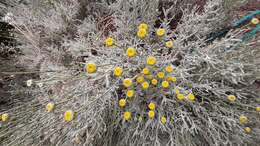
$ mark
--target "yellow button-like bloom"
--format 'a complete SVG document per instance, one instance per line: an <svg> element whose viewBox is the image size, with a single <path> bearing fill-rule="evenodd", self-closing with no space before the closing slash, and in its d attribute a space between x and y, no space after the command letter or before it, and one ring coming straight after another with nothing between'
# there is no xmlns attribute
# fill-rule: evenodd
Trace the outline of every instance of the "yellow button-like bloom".
<svg viewBox="0 0 260 146"><path fill-rule="evenodd" d="M144 89L148 89L149 87L149 83L147 82L143 82L142 85L143 90Z"/></svg>
<svg viewBox="0 0 260 146"><path fill-rule="evenodd" d="M176 82L177 80L177 78L176 77L172 77L171 80L172 82Z"/></svg>
<svg viewBox="0 0 260 146"><path fill-rule="evenodd" d="M181 101L185 99L183 98L185 98L183 94L177 94L177 99Z"/></svg>
<svg viewBox="0 0 260 146"><path fill-rule="evenodd" d="M67 110L64 114L64 120L67 122L69 122L73 120L74 116L74 114L72 110Z"/></svg>
<svg viewBox="0 0 260 146"><path fill-rule="evenodd" d="M155 103L151 102L150 104L149 102L148 108L151 110L155 110L156 106Z"/></svg>
<svg viewBox="0 0 260 146"><path fill-rule="evenodd" d="M139 31L140 29L144 29L147 30L148 29L148 25L145 23L141 23L138 27Z"/></svg>
<svg viewBox="0 0 260 146"><path fill-rule="evenodd" d="M9 120L9 114L8 113L4 113L3 115L2 113L1 119L4 123L5 122Z"/></svg>
<svg viewBox="0 0 260 146"><path fill-rule="evenodd" d="M112 37L108 37L105 41L106 46L112 46L114 43L114 41Z"/></svg>
<svg viewBox="0 0 260 146"><path fill-rule="evenodd" d="M139 83L140 84L144 82L144 77L142 76L138 76L136 80L138 84Z"/></svg>
<svg viewBox="0 0 260 146"><path fill-rule="evenodd" d="M164 34L165 36L166 30L162 28L160 28L156 30L156 32L157 36L162 37Z"/></svg>
<svg viewBox="0 0 260 146"><path fill-rule="evenodd" d="M253 18L251 21L251 23L255 25L259 24L259 19L257 18Z"/></svg>
<svg viewBox="0 0 260 146"><path fill-rule="evenodd" d="M128 57L132 57L136 56L136 50L134 48L130 47L129 47L126 52Z"/></svg>
<svg viewBox="0 0 260 146"><path fill-rule="evenodd" d="M162 84L163 89L164 88L168 88L169 86L169 82L167 81L163 81Z"/></svg>
<svg viewBox="0 0 260 146"><path fill-rule="evenodd" d="M157 75L157 77L161 79L164 78L164 74L165 76L164 72L158 72Z"/></svg>
<svg viewBox="0 0 260 146"><path fill-rule="evenodd" d="M123 119L127 121L131 119L131 112L127 112L129 111L125 112L124 111L123 117L125 118Z"/></svg>
<svg viewBox="0 0 260 146"><path fill-rule="evenodd" d="M167 81L171 82L169 81L173 82L176 82L177 80L177 78L175 77L167 77Z"/></svg>
<svg viewBox="0 0 260 146"><path fill-rule="evenodd" d="M257 106L256 109L256 111L260 112L260 106Z"/></svg>
<svg viewBox="0 0 260 146"><path fill-rule="evenodd" d="M145 29L139 29L137 32L137 36L142 39L146 37L147 33L147 30Z"/></svg>
<svg viewBox="0 0 260 146"><path fill-rule="evenodd" d="M164 126L166 124L167 120L168 119L164 116L162 116L161 118L161 122Z"/></svg>
<svg viewBox="0 0 260 146"><path fill-rule="evenodd" d="M152 119L155 117L155 112L151 110L148 112L148 116L151 120Z"/></svg>
<svg viewBox="0 0 260 146"><path fill-rule="evenodd" d="M97 67L96 64L92 63L88 63L86 66L86 69L87 73L95 73L97 71Z"/></svg>
<svg viewBox="0 0 260 146"><path fill-rule="evenodd" d="M155 65L156 63L156 58L152 56L148 56L150 57L147 57L146 61L148 65Z"/></svg>
<svg viewBox="0 0 260 146"><path fill-rule="evenodd" d="M125 107L126 105L126 100L124 99L120 99L118 103L121 108Z"/></svg>
<svg viewBox="0 0 260 146"><path fill-rule="evenodd" d="M173 70L173 66L172 65L168 65L165 69L166 72L171 73Z"/></svg>
<svg viewBox="0 0 260 146"><path fill-rule="evenodd" d="M187 97L189 101L194 101L195 99L195 98L194 94L190 93L189 93Z"/></svg>
<svg viewBox="0 0 260 146"><path fill-rule="evenodd" d="M123 70L121 67L116 67L114 70L114 74L117 78L118 77L122 76Z"/></svg>
<svg viewBox="0 0 260 146"><path fill-rule="evenodd" d="M133 97L135 92L133 91L135 90L128 90L126 94L126 96L131 98L132 97Z"/></svg>
<svg viewBox="0 0 260 146"><path fill-rule="evenodd" d="M147 75L151 72L150 71L148 68L144 68L142 72L143 72L143 74Z"/></svg>
<svg viewBox="0 0 260 146"><path fill-rule="evenodd" d="M165 46L168 48L172 48L173 46L173 41L167 41L166 43L165 41Z"/></svg>
<svg viewBox="0 0 260 146"><path fill-rule="evenodd" d="M229 94L228 99L230 102L234 102L236 100L236 96L232 95L230 95Z"/></svg>
<svg viewBox="0 0 260 146"><path fill-rule="evenodd" d="M151 83L154 85L157 85L158 81L156 79L152 79Z"/></svg>
<svg viewBox="0 0 260 146"><path fill-rule="evenodd" d="M248 118L246 116L242 115L239 117L240 124L247 124L248 122Z"/></svg>
<svg viewBox="0 0 260 146"><path fill-rule="evenodd" d="M131 86L132 86L132 80L128 78L127 78L123 80L123 85L127 88Z"/></svg>
<svg viewBox="0 0 260 146"><path fill-rule="evenodd" d="M253 130L249 127L245 127L244 129L245 133L250 134L252 131Z"/></svg>
<svg viewBox="0 0 260 146"><path fill-rule="evenodd" d="M174 91L176 95L180 94L180 92L178 88L174 88Z"/></svg>
<svg viewBox="0 0 260 146"><path fill-rule="evenodd" d="M47 104L46 107L47 112L52 112L54 110L55 104L52 102L51 102Z"/></svg>

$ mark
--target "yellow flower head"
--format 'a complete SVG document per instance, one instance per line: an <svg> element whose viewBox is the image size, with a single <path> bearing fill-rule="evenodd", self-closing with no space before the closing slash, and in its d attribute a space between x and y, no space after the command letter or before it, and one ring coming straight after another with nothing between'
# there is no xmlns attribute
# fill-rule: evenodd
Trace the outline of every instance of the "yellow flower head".
<svg viewBox="0 0 260 146"><path fill-rule="evenodd" d="M177 78L175 77L167 77L167 81L171 82L169 81L173 82L176 82L177 80Z"/></svg>
<svg viewBox="0 0 260 146"><path fill-rule="evenodd" d="M183 94L177 94L177 99L181 101L185 99L183 98L185 98Z"/></svg>
<svg viewBox="0 0 260 146"><path fill-rule="evenodd" d="M147 30L145 29L139 29L137 32L137 36L141 39L145 38L147 34Z"/></svg>
<svg viewBox="0 0 260 146"><path fill-rule="evenodd" d="M120 77L122 75L123 71L124 70L120 67L116 67L114 70L114 74L116 77Z"/></svg>
<svg viewBox="0 0 260 146"><path fill-rule="evenodd" d="M123 80L123 85L127 88L131 86L132 86L132 80L128 78L127 78Z"/></svg>
<svg viewBox="0 0 260 146"><path fill-rule="evenodd" d="M133 97L135 92L133 91L135 90L128 90L126 94L126 96L131 98L132 97Z"/></svg>
<svg viewBox="0 0 260 146"><path fill-rule="evenodd" d="M229 94L228 99L230 102L234 102L236 100L236 96L232 95L230 95Z"/></svg>
<svg viewBox="0 0 260 146"><path fill-rule="evenodd" d="M97 67L96 64L92 63L88 63L86 66L86 69L87 73L95 73L97 71Z"/></svg>
<svg viewBox="0 0 260 146"><path fill-rule="evenodd" d="M256 109L256 111L260 112L260 106L257 106Z"/></svg>
<svg viewBox="0 0 260 146"><path fill-rule="evenodd" d="M176 95L180 94L180 92L178 88L174 88L174 91Z"/></svg>
<svg viewBox="0 0 260 146"><path fill-rule="evenodd" d="M108 37L105 41L106 46L112 46L114 43L114 41L112 37Z"/></svg>
<svg viewBox="0 0 260 146"><path fill-rule="evenodd" d="M158 81L156 79L152 79L151 83L154 85L157 85Z"/></svg>
<svg viewBox="0 0 260 146"><path fill-rule="evenodd" d="M141 23L138 27L139 31L140 29L144 29L147 30L148 29L148 25L145 23Z"/></svg>
<svg viewBox="0 0 260 146"><path fill-rule="evenodd" d="M244 129L245 133L250 134L252 131L253 130L249 127L245 127Z"/></svg>
<svg viewBox="0 0 260 146"><path fill-rule="evenodd" d="M144 77L142 76L138 76L136 80L138 84L139 83L140 84L144 82Z"/></svg>
<svg viewBox="0 0 260 146"><path fill-rule="evenodd" d="M55 104L52 102L51 102L47 104L46 107L47 112L52 112L54 110Z"/></svg>
<svg viewBox="0 0 260 146"><path fill-rule="evenodd" d="M147 57L147 60L146 61L148 65L155 65L156 63L156 58L152 56Z"/></svg>
<svg viewBox="0 0 260 146"><path fill-rule="evenodd" d="M166 43L165 41L165 46L168 48L172 48L173 46L173 41L167 41Z"/></svg>
<svg viewBox="0 0 260 146"><path fill-rule="evenodd" d="M143 72L143 74L147 75L151 72L150 71L149 69L145 67L142 72Z"/></svg>
<svg viewBox="0 0 260 146"><path fill-rule="evenodd" d="M240 124L247 124L248 122L248 118L246 116L242 115L239 117Z"/></svg>
<svg viewBox="0 0 260 146"><path fill-rule="evenodd" d="M64 120L67 122L69 122L73 120L74 116L74 114L72 110L67 110L64 114Z"/></svg>
<svg viewBox="0 0 260 146"><path fill-rule="evenodd" d="M164 72L158 72L157 75L157 77L161 79L164 78L164 74L165 76Z"/></svg>
<svg viewBox="0 0 260 146"><path fill-rule="evenodd" d="M253 18L251 21L251 23L255 25L259 24L259 19L257 18Z"/></svg>
<svg viewBox="0 0 260 146"><path fill-rule="evenodd" d="M121 108L125 107L126 105L126 100L124 99L120 99L118 103Z"/></svg>
<svg viewBox="0 0 260 146"><path fill-rule="evenodd" d="M149 83L147 82L143 82L142 85L143 90L144 89L148 89L149 87Z"/></svg>
<svg viewBox="0 0 260 146"><path fill-rule="evenodd" d="M169 82L167 81L163 81L162 84L163 89L164 88L168 88L169 86Z"/></svg>
<svg viewBox="0 0 260 146"><path fill-rule="evenodd" d="M161 122L164 126L166 124L167 120L168 119L164 116L162 116L161 118Z"/></svg>
<svg viewBox="0 0 260 146"><path fill-rule="evenodd" d="M151 110L155 110L156 106L155 103L151 102L150 104L149 102L148 108Z"/></svg>
<svg viewBox="0 0 260 146"><path fill-rule="evenodd" d="M125 112L124 111L123 117L125 118L123 119L127 121L131 119L131 112L127 112L129 111Z"/></svg>
<svg viewBox="0 0 260 146"><path fill-rule="evenodd" d="M134 48L130 47L126 50L128 51L126 52L128 57L132 57L136 56L136 50Z"/></svg>
<svg viewBox="0 0 260 146"><path fill-rule="evenodd" d="M171 73L173 70L173 66L172 65L168 65L165 69L166 72Z"/></svg>
<svg viewBox="0 0 260 146"><path fill-rule="evenodd" d="M156 32L157 36L162 37L164 35L165 35L166 30L162 28L160 28L156 30Z"/></svg>
<svg viewBox="0 0 260 146"><path fill-rule="evenodd" d="M189 101L194 101L195 99L195 98L194 94L190 93L189 93L187 97Z"/></svg>
<svg viewBox="0 0 260 146"><path fill-rule="evenodd" d="M151 120L152 119L155 117L155 112L151 110L148 112L148 116Z"/></svg>
<svg viewBox="0 0 260 146"><path fill-rule="evenodd" d="M5 122L9 120L9 114L7 113L3 113L5 114L2 114L1 118L3 122Z"/></svg>

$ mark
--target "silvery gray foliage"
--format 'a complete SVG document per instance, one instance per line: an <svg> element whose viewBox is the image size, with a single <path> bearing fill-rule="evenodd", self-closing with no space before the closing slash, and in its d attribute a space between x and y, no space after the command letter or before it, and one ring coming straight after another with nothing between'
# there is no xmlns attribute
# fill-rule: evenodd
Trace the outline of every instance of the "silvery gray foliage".
<svg viewBox="0 0 260 146"><path fill-rule="evenodd" d="M259 45L259 40L255 39L238 46L244 33L244 27L237 31L232 31L225 37L210 44L205 43L206 36L221 25L224 17L221 0L208 1L203 12L198 12L196 6L192 9L185 5L176 5L182 2L178 0L170 1L176 4L163 8L164 19L158 18L160 1L130 0L106 1L81 1L76 0L66 1L46 0L31 4L14 7L11 12L14 17L8 22L15 26L19 36L20 47L24 54L20 59L20 63L39 73L41 79L32 81L33 85L28 87L34 99L29 102L9 110L10 120L1 127L0 134L1 144L6 145L105 145L188 145L194 146L199 145L240 145L248 143L256 143L260 129L255 125L259 124L259 113L255 112L255 107L259 106L259 95L254 94L249 88L259 72L259 49L254 46ZM141 103L149 103L150 101L138 88L135 93L139 96L126 109L133 112L132 120L128 122L124 120L122 115L124 111L118 107L118 100L124 96L125 90L122 86L122 78L118 79L113 76L113 71L116 66L121 66L124 70L124 77L133 78L145 65L145 58L150 55L156 56L159 68L172 63L174 67L174 74L177 78L179 84L174 84L182 93L191 92L197 97L195 102L179 102L174 95L165 95L158 92L147 95L159 97L155 101L158 107L156 111L157 117L153 120L147 118L145 108ZM136 37L137 26L144 21L149 27L148 39L143 40ZM167 34L164 39L158 39L155 35L155 23L160 19L160 27L167 30ZM172 30L169 23L178 9L183 15L176 29ZM92 62L98 66L97 74L86 74L85 65ZM137 48L137 57L130 60L125 53L128 46ZM68 123L63 120L65 110L72 110L74 114L74 119ZM173 38L175 36L173 49L167 51L163 42ZM116 46L108 47L104 45L104 40L109 36L113 37ZM238 118L242 115L246 115L250 122L246 125L241 125ZM51 102L55 103L55 108L53 112L45 112L45 106ZM228 102L227 96L231 94L236 96L238 100L234 103ZM165 113L167 117L167 124L162 124L159 117ZM244 132L244 127L251 127L253 131L250 135ZM140 113L140 118L133 113ZM175 92L171 88L169 92ZM168 18L169 13L173 16Z"/></svg>

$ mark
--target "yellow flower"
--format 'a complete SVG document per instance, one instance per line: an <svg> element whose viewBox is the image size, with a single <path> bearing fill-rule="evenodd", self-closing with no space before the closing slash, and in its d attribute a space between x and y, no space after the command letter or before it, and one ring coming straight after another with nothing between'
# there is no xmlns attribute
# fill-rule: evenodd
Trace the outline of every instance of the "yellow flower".
<svg viewBox="0 0 260 146"><path fill-rule="evenodd" d="M157 77L161 79L164 78L164 72L158 72L157 75Z"/></svg>
<svg viewBox="0 0 260 146"><path fill-rule="evenodd" d="M256 111L260 112L260 106L257 106L256 109Z"/></svg>
<svg viewBox="0 0 260 146"><path fill-rule="evenodd" d="M1 118L3 122L5 122L9 120L9 114L7 113L3 113L5 114L2 114Z"/></svg>
<svg viewBox="0 0 260 146"><path fill-rule="evenodd" d="M54 110L55 104L52 102L51 102L47 104L46 107L47 112L50 112Z"/></svg>
<svg viewBox="0 0 260 146"><path fill-rule="evenodd" d="M124 99L120 99L118 104L120 104L118 105L122 108L126 106L126 100Z"/></svg>
<svg viewBox="0 0 260 146"><path fill-rule="evenodd" d="M161 28L157 29L156 32L157 36L161 37L161 36L165 35L165 31L166 33L165 29Z"/></svg>
<svg viewBox="0 0 260 146"><path fill-rule="evenodd" d="M95 73L97 69L97 66L93 63L88 63L86 66L86 71L89 73Z"/></svg>
<svg viewBox="0 0 260 146"><path fill-rule="evenodd" d="M141 23L138 27L139 31L140 29L144 29L147 30L148 29L148 25L145 23Z"/></svg>
<svg viewBox="0 0 260 146"><path fill-rule="evenodd" d="M142 76L138 76L136 80L138 84L139 83L140 84L144 82L144 77Z"/></svg>
<svg viewBox="0 0 260 146"><path fill-rule="evenodd" d="M177 80L177 78L176 77L172 77L172 82L176 82Z"/></svg>
<svg viewBox="0 0 260 146"><path fill-rule="evenodd" d="M114 41L112 37L108 37L105 41L106 46L112 46L114 43Z"/></svg>
<svg viewBox="0 0 260 146"><path fill-rule="evenodd" d="M151 81L153 85L157 85L158 81L156 79L152 79L152 81Z"/></svg>
<svg viewBox="0 0 260 146"><path fill-rule="evenodd" d="M183 94L177 94L177 99L181 101L185 99L183 98L185 98Z"/></svg>
<svg viewBox="0 0 260 146"><path fill-rule="evenodd" d="M173 69L172 65L168 65L165 69L166 72L170 73L174 70Z"/></svg>
<svg viewBox="0 0 260 146"><path fill-rule="evenodd" d="M190 93L188 95L188 100L190 101L194 101L195 99L195 98L194 94Z"/></svg>
<svg viewBox="0 0 260 146"><path fill-rule="evenodd" d="M143 89L148 89L149 87L149 83L147 82L143 82L142 85Z"/></svg>
<svg viewBox="0 0 260 146"><path fill-rule="evenodd" d="M252 131L253 130L249 127L245 127L244 129L245 133L250 134Z"/></svg>
<svg viewBox="0 0 260 146"><path fill-rule="evenodd" d="M161 123L165 125L167 121L167 118L164 116L162 116L161 119Z"/></svg>
<svg viewBox="0 0 260 146"><path fill-rule="evenodd" d="M162 84L163 89L164 88L168 88L169 86L169 82L167 81L163 81Z"/></svg>
<svg viewBox="0 0 260 146"><path fill-rule="evenodd" d="M259 23L259 19L257 18L253 18L251 21L252 24L257 25Z"/></svg>
<svg viewBox="0 0 260 146"><path fill-rule="evenodd" d="M64 120L67 122L69 122L73 120L74 114L72 110L67 110L64 114Z"/></svg>
<svg viewBox="0 0 260 146"><path fill-rule="evenodd" d="M122 75L123 71L124 70L120 67L116 67L114 70L114 74L116 77L120 77Z"/></svg>
<svg viewBox="0 0 260 146"><path fill-rule="evenodd" d="M132 80L128 78L127 78L123 80L123 85L127 88L131 86L132 86Z"/></svg>
<svg viewBox="0 0 260 146"><path fill-rule="evenodd" d="M128 57L134 57L136 54L136 50L134 48L130 47L126 50L128 51L126 52Z"/></svg>
<svg viewBox="0 0 260 146"><path fill-rule="evenodd" d="M152 119L155 117L155 112L151 110L148 112L148 116L151 120Z"/></svg>
<svg viewBox="0 0 260 146"><path fill-rule="evenodd" d="M131 98L132 97L133 97L135 92L133 91L135 90L128 90L126 94L126 96Z"/></svg>
<svg viewBox="0 0 260 146"><path fill-rule="evenodd" d="M143 74L148 75L150 72L151 71L147 68L144 68L143 70Z"/></svg>
<svg viewBox="0 0 260 146"><path fill-rule="evenodd" d="M248 122L248 118L246 116L242 115L239 117L240 124L247 124Z"/></svg>
<svg viewBox="0 0 260 146"><path fill-rule="evenodd" d="M123 119L127 121L131 119L131 112L124 112L123 117L125 118Z"/></svg>
<svg viewBox="0 0 260 146"><path fill-rule="evenodd" d="M156 63L156 58L152 56L147 57L147 60L146 61L148 65L155 65Z"/></svg>
<svg viewBox="0 0 260 146"><path fill-rule="evenodd" d="M232 95L230 95L229 94L228 99L230 102L234 102L236 100L236 96Z"/></svg>
<svg viewBox="0 0 260 146"><path fill-rule="evenodd" d="M167 41L165 44L166 47L168 48L172 48L173 46L173 41Z"/></svg>
<svg viewBox="0 0 260 146"><path fill-rule="evenodd" d="M142 39L146 37L147 33L147 30L145 29L139 29L137 32L137 36Z"/></svg>
<svg viewBox="0 0 260 146"><path fill-rule="evenodd" d="M174 88L174 91L176 95L180 94L180 92L178 88Z"/></svg>
<svg viewBox="0 0 260 146"><path fill-rule="evenodd" d="M150 104L149 102L148 108L151 110L155 110L156 106L155 103L151 102Z"/></svg>

